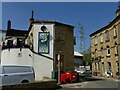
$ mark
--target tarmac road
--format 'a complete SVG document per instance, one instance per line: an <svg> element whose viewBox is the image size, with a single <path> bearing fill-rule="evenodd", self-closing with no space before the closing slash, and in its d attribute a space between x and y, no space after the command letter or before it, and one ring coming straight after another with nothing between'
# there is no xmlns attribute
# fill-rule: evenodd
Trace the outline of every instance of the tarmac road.
<svg viewBox="0 0 120 90"><path fill-rule="evenodd" d="M64 90L65 89L66 90L66 88L75 88L73 89L77 88L76 89L78 88L78 90L81 88L102 88L102 90L106 90L106 88L109 88L109 90L111 89L111 90L115 89L120 90L120 82L116 80L102 79L95 78L89 77L84 77L84 80L81 82L76 83L62 84L61 87L63 87L59 90Z"/></svg>

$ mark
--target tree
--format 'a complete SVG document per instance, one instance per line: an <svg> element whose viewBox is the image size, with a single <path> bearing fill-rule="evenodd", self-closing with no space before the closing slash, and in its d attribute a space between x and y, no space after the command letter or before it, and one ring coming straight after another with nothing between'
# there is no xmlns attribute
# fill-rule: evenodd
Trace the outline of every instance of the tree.
<svg viewBox="0 0 120 90"><path fill-rule="evenodd" d="M83 53L83 58L85 66L86 65L91 65L91 51L90 47Z"/></svg>

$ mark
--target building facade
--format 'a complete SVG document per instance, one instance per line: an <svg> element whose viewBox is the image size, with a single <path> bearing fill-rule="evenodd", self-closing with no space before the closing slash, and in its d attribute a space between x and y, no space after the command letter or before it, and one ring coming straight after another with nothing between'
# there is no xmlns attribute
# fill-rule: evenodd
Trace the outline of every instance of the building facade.
<svg viewBox="0 0 120 90"><path fill-rule="evenodd" d="M83 66L83 55L80 53L76 51L74 51L74 64L76 68L79 68L79 66Z"/></svg>
<svg viewBox="0 0 120 90"><path fill-rule="evenodd" d="M50 20L34 20L33 15L33 11L32 13L32 17L30 18L28 31L23 31L19 30L11 29L11 22L9 21L7 33L5 41L10 42L10 46L8 42L7 45L5 45L6 48L3 48L2 49L0 60L1 58L1 65L29 65L34 67L35 73L35 80L37 81L42 80L43 77L46 77L51 78L52 76L52 71L58 71L58 53L60 56L60 71L62 72L69 71L73 71L74 69L74 30L73 32L74 27L70 25L54 21ZM15 42L19 43L15 45L18 45L16 46L14 46ZM4 45L2 45L2 47L4 46ZM15 32L14 34L12 33ZM24 42L23 44L22 41ZM17 42L16 40L17 38ZM26 40L24 41L22 40ZM19 45L19 47L17 46Z"/></svg>
<svg viewBox="0 0 120 90"><path fill-rule="evenodd" d="M119 76L120 68L119 70L120 66L119 64L120 62L120 6L116 12L116 18L107 25L99 30L95 32L93 32L90 36L91 40L91 44L92 60L92 73L93 75L106 76L113 77L117 77Z"/></svg>
<svg viewBox="0 0 120 90"><path fill-rule="evenodd" d="M52 59L54 63L53 64L54 70L56 71L58 70L57 66L58 68L58 54L60 54L61 72L69 71L74 70L74 37L73 32L74 34L73 29L74 27L70 25L61 23L59 22L48 20L36 20L36 21L34 20L31 24L31 28L30 26L29 31L27 39L32 45L31 45L32 47L33 45L32 50L35 52L39 54L42 54L47 57ZM49 40L46 42L46 46L45 47L42 45L42 41L39 40L42 40L42 36L48 36L45 38Z"/></svg>

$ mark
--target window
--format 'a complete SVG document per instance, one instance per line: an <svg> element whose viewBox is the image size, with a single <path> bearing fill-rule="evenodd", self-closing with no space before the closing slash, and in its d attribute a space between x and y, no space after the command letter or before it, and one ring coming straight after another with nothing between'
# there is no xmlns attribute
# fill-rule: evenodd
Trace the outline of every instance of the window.
<svg viewBox="0 0 120 90"><path fill-rule="evenodd" d="M119 63L120 62L116 61L116 65L117 69L116 69L118 73L119 71Z"/></svg>
<svg viewBox="0 0 120 90"><path fill-rule="evenodd" d="M95 49L95 59L97 56L97 49Z"/></svg>
<svg viewBox="0 0 120 90"><path fill-rule="evenodd" d="M47 27L46 26L42 26L41 29L41 31L45 32L47 29Z"/></svg>
<svg viewBox="0 0 120 90"><path fill-rule="evenodd" d="M112 63L108 62L108 68L107 72L110 73L111 73L112 69L111 71L111 64Z"/></svg>
<svg viewBox="0 0 120 90"><path fill-rule="evenodd" d="M100 64L98 62L98 71L100 71Z"/></svg>
<svg viewBox="0 0 120 90"><path fill-rule="evenodd" d="M107 48L107 56L110 56L110 49L108 45Z"/></svg>
<svg viewBox="0 0 120 90"><path fill-rule="evenodd" d="M95 35L95 45L99 44L98 43L97 37Z"/></svg>
<svg viewBox="0 0 120 90"><path fill-rule="evenodd" d="M115 39L117 35L116 26L114 26L114 37Z"/></svg>
<svg viewBox="0 0 120 90"><path fill-rule="evenodd" d="M13 40L8 40L7 45L8 48L12 48L13 46Z"/></svg>
<svg viewBox="0 0 120 90"><path fill-rule="evenodd" d="M103 36L104 35L100 34L100 43L104 42L103 41Z"/></svg>
<svg viewBox="0 0 120 90"><path fill-rule="evenodd" d="M104 55L104 51L102 46L101 48L101 53L102 57Z"/></svg>
<svg viewBox="0 0 120 90"><path fill-rule="evenodd" d="M110 32L106 31L106 41L109 41L110 38L109 33Z"/></svg>
<svg viewBox="0 0 120 90"><path fill-rule="evenodd" d="M102 75L104 75L105 71L105 66L103 61L102 63Z"/></svg>
<svg viewBox="0 0 120 90"><path fill-rule="evenodd" d="M119 54L118 53L118 47L116 42L115 44L115 55Z"/></svg>
<svg viewBox="0 0 120 90"><path fill-rule="evenodd" d="M97 64L95 62L95 71L97 71Z"/></svg>
<svg viewBox="0 0 120 90"><path fill-rule="evenodd" d="M31 68L30 67L26 67L22 66L24 67L14 66L5 66L4 69L4 73L8 73L6 74L11 73L16 73L27 72L31 72Z"/></svg>

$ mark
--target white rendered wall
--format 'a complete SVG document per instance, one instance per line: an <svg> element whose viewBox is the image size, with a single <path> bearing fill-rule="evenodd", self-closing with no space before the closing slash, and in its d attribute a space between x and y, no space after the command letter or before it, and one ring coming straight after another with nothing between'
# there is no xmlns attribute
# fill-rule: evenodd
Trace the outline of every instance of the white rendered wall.
<svg viewBox="0 0 120 90"><path fill-rule="evenodd" d="M20 49L10 49L10 51L7 49L3 50L1 54L1 65L32 65L34 67L35 71L35 80L37 81L42 80L43 77L47 77L51 78L51 73L53 70L53 60L47 58L36 54L32 54L34 53L32 52L28 49L27 48L23 48L21 52ZM20 54L21 56L21 57L19 56Z"/></svg>
<svg viewBox="0 0 120 90"><path fill-rule="evenodd" d="M47 29L47 32L51 33L50 34L50 44L49 48L50 46L49 51L50 49L49 54L44 54L44 55L49 57L52 58L53 58L53 47L54 41L53 36L54 38L53 33L54 24L44 24L45 27L46 25ZM38 33L43 31L41 31L41 28L43 25L38 23L39 24L34 24L33 29L34 30L33 34L34 42L33 41L34 45L33 43L34 49L34 51L38 53Z"/></svg>
<svg viewBox="0 0 120 90"><path fill-rule="evenodd" d="M36 72L37 70L36 75L36 80L40 80L44 77L49 77L50 79L52 74L53 68L53 60L51 60L47 58L40 56L36 54L34 54L34 68Z"/></svg>
<svg viewBox="0 0 120 90"><path fill-rule="evenodd" d="M1 56L1 64L7 64L7 65L11 64L15 65L13 64L18 65L22 65L20 64L24 65L28 64L26 65L32 65L32 58L28 55L31 54L32 56L32 52L28 49L22 49L22 51L19 50L21 49L10 49L10 52L9 49L6 49L2 51ZM21 53L21 58L20 56Z"/></svg>

